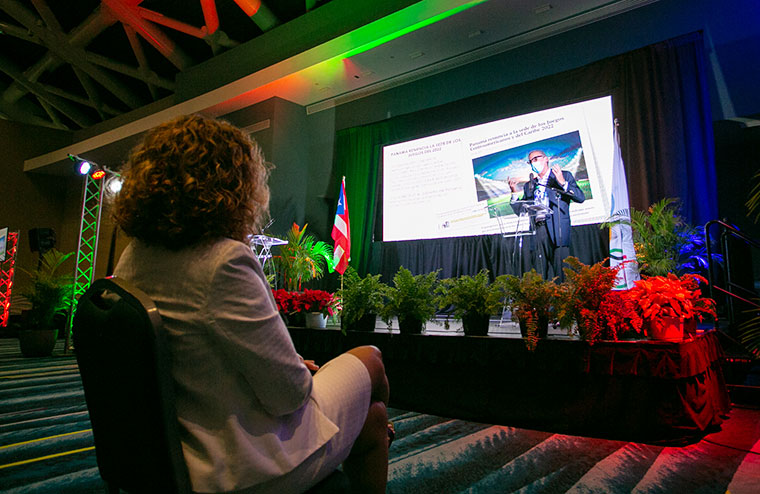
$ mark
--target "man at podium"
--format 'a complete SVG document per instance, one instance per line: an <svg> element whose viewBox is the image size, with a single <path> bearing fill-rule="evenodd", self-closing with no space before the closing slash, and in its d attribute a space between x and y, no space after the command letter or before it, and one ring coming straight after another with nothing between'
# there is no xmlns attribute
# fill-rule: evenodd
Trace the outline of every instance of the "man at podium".
<svg viewBox="0 0 760 494"><path fill-rule="evenodd" d="M562 170L558 164L550 165L550 160L542 150L533 150L528 155L528 161L535 175L531 174L530 180L524 184L522 198L519 197L518 179L514 177L509 178L508 183L512 192L511 202L515 203L518 199L531 200L544 205L550 210L552 214L537 214L535 218L536 233L533 248L537 257L536 268L547 280L557 276L561 282L563 279L562 262L569 254L571 225L569 210L571 201L581 203L585 201L585 195L578 186L572 173ZM513 204L513 208L518 216L523 206L519 204Z"/></svg>

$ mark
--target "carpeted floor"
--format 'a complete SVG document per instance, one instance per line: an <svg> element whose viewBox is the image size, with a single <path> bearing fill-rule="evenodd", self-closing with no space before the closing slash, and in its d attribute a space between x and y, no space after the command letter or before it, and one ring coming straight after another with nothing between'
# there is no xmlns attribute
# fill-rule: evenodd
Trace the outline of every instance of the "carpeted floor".
<svg viewBox="0 0 760 494"><path fill-rule="evenodd" d="M392 409L390 414L396 425L397 437L391 449L388 492L393 493L567 493L655 493L760 494L760 410L735 407L721 430L707 436L698 443L684 447L668 447L574 436L463 421ZM0 339L0 493L78 494L106 492L98 474L90 425L74 356L61 356L60 347L52 358L26 359L20 356L16 339Z"/></svg>

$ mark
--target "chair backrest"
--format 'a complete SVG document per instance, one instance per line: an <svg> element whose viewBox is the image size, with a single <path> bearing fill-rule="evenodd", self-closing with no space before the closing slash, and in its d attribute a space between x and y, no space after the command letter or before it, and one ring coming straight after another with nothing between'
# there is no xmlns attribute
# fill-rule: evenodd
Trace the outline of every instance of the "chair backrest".
<svg viewBox="0 0 760 494"><path fill-rule="evenodd" d="M101 476L111 489L118 488L131 493L191 493L190 482L180 443L169 357L161 327L161 320L155 305L144 293L118 278L97 279L79 300L73 324L73 339L93 431L98 466Z"/></svg>

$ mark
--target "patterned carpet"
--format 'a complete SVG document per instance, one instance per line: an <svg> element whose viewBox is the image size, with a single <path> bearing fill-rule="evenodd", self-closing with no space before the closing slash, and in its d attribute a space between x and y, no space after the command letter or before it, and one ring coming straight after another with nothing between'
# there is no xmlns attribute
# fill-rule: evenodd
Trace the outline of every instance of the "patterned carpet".
<svg viewBox="0 0 760 494"><path fill-rule="evenodd" d="M721 430L709 435L698 443L683 447L668 447L581 437L456 420L393 409L389 413L396 424L397 436L391 450L388 493L614 493L655 493L756 494L760 492L760 410L735 407ZM79 494L106 492L97 470L90 425L74 357L63 355L59 347L52 358L21 358L16 339L0 339L0 493Z"/></svg>

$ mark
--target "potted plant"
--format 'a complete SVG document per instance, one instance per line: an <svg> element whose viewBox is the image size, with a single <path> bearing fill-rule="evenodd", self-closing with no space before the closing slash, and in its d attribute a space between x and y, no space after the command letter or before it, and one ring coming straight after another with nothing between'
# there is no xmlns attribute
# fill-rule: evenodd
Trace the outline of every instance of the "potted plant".
<svg viewBox="0 0 760 494"><path fill-rule="evenodd" d="M20 292L24 300L30 304L30 308L22 312L23 324L23 329L19 330L19 338L22 354L26 356L50 356L54 348L59 328L55 327L56 316L66 314L71 305L71 299L73 287L73 274L60 274L61 265L74 254L72 253L64 254L53 248L42 255L38 268L32 271L20 270L30 276L30 285Z"/></svg>
<svg viewBox="0 0 760 494"><path fill-rule="evenodd" d="M739 339L745 346L749 352L757 358L760 358L760 315L756 315L748 320L740 324L739 329ZM754 184L749 197L745 204L747 208L747 216L756 223L760 220L760 170L753 175ZM756 304L760 304L760 299L752 299Z"/></svg>
<svg viewBox="0 0 760 494"><path fill-rule="evenodd" d="M637 304L631 299L627 290L618 291L612 290L604 295L601 303L597 312L597 320L601 331L599 336L601 340L638 339L643 335L643 320L639 313Z"/></svg>
<svg viewBox="0 0 760 494"><path fill-rule="evenodd" d="M641 273L652 276L663 276L670 272L685 273L690 272L700 274L707 273L708 259L703 226L693 227L680 215L680 202L673 198L665 198L653 204L645 212L630 208L630 218L603 223L601 227L608 227L619 222L630 224L632 232L637 261ZM721 254L711 253L712 260L721 265L723 261Z"/></svg>
<svg viewBox="0 0 760 494"><path fill-rule="evenodd" d="M277 289L272 291L278 311L286 326L289 324L289 315L295 312L295 305L296 297L294 293L284 289Z"/></svg>
<svg viewBox="0 0 760 494"><path fill-rule="evenodd" d="M368 275L362 279L353 270L350 275L346 276L345 287L338 293L342 303L341 321L344 330L367 331L374 331L377 318L383 308L388 286L380 281L380 275Z"/></svg>
<svg viewBox="0 0 760 494"><path fill-rule="evenodd" d="M333 272L332 259L332 248L324 242L318 241L311 235L305 234L308 224L301 228L295 222L286 237L288 243L280 246L280 255L273 257L276 269L283 281L285 288L292 292L301 290L303 284L313 279L319 279L324 273L326 267L329 272Z"/></svg>
<svg viewBox="0 0 760 494"><path fill-rule="evenodd" d="M685 333L695 333L697 320L702 321L705 314L716 317L715 308L715 303L711 298L702 297L699 282L707 282L704 277L694 274L686 274L681 277L669 272L667 276L657 276L638 280L627 295L635 302L647 328L648 335L654 339L677 340L683 339Z"/></svg>
<svg viewBox="0 0 760 494"><path fill-rule="evenodd" d="M463 275L457 278L444 279L436 289L438 296L439 308L454 307L453 315L455 319L462 321L465 335L484 336L488 334L490 316L498 311L504 304L505 289L504 281L506 274L498 278L491 284L487 270L482 270L474 276ZM446 323L448 327L448 318Z"/></svg>
<svg viewBox="0 0 760 494"><path fill-rule="evenodd" d="M559 291L558 285L552 280L544 280L542 276L533 269L520 277L513 275L506 275L504 280L507 296L507 307L511 310L513 319L519 323L522 336L526 339L526 344L529 350L535 349L538 338L546 338L548 334L548 324L556 318L555 304Z"/></svg>
<svg viewBox="0 0 760 494"><path fill-rule="evenodd" d="M393 286L387 289L387 301L382 310L381 317L390 328L393 316L398 318L400 332L410 334L421 333L426 321L433 319L437 306L434 291L437 282L438 270L424 275L412 275L410 271L402 266L394 276L393 281Z"/></svg>
<svg viewBox="0 0 760 494"><path fill-rule="evenodd" d="M336 301L335 297L330 293L323 290L313 290L307 289L296 295L294 305L295 310L304 314L305 327L310 328L322 328L326 327L327 316L334 315L334 308Z"/></svg>
<svg viewBox="0 0 760 494"><path fill-rule="evenodd" d="M611 292L614 287L619 267L612 268L604 265L605 260L590 266L580 262L577 258L570 256L563 261L569 266L564 269L566 280L560 287L557 309L560 326L569 329L574 322L581 339L592 343L603 338L604 328L600 319L599 310L606 296Z"/></svg>

